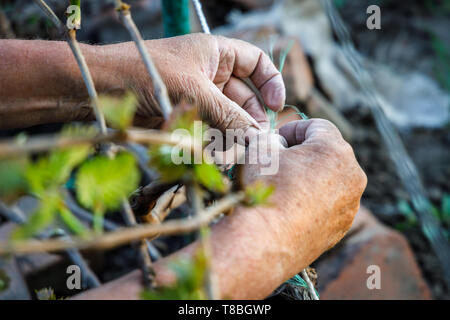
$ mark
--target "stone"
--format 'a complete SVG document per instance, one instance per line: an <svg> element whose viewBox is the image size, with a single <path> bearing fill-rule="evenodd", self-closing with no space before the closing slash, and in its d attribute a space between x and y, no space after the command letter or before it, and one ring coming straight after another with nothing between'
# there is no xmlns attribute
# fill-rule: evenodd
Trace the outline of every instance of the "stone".
<svg viewBox="0 0 450 320"><path fill-rule="evenodd" d="M431 299L431 293L416 262L412 251L406 239L398 232L383 225L366 209L361 207L349 232L341 243L321 257L314 265L319 276L318 281L318 289L322 300L342 299L346 300L363 299L375 300L404 299ZM379 269L379 289L374 279L377 275Z"/></svg>

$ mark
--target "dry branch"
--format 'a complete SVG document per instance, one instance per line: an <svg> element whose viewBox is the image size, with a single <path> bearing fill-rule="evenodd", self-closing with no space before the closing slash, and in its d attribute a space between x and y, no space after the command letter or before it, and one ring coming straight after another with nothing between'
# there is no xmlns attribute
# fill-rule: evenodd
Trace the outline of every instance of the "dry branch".
<svg viewBox="0 0 450 320"><path fill-rule="evenodd" d="M103 115L99 107L98 102L98 98L92 78L90 72L83 55L76 40L76 30L68 30L66 27L47 4L46 4L44 0L34 0L35 2L44 12L55 25L61 33L66 35L66 39L73 53L81 73L89 94L96 118L99 123L100 128L102 134L106 134L107 130L105 120Z"/></svg>
<svg viewBox="0 0 450 320"><path fill-rule="evenodd" d="M124 3L120 0L117 0L117 10L119 13L120 19L130 34L139 52L152 81L155 96L161 109L164 118L168 119L172 111L171 103L168 96L167 89L158 72L148 52L143 39L133 20L129 10L130 6Z"/></svg>
<svg viewBox="0 0 450 320"><path fill-rule="evenodd" d="M11 253L20 254L40 252L51 252L64 250L70 248L106 250L138 240L154 236L180 234L191 232L207 225L223 212L233 207L241 202L246 195L242 192L230 194L219 200L213 205L200 212L200 214L192 219L187 220L183 219L172 220L159 225L138 225L134 227L125 228L103 234L98 236L94 235L84 239L78 238L70 240L52 239L39 241L35 240L0 243L0 254L6 254Z"/></svg>
<svg viewBox="0 0 450 320"><path fill-rule="evenodd" d="M13 157L35 152L43 152L51 149L72 147L76 145L96 144L106 142L119 142L130 141L143 144L165 144L179 147L188 150L194 150L194 144L188 136L182 138L174 136L170 133L157 130L129 130L125 132L112 131L103 136L87 137L63 137L56 135L40 135L27 138L25 142L14 139L6 139L0 140L0 158Z"/></svg>

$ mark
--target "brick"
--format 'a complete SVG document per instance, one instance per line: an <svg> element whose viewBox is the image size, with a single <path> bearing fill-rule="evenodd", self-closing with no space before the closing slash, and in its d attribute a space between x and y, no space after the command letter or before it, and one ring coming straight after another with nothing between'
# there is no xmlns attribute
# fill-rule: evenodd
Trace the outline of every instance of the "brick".
<svg viewBox="0 0 450 320"><path fill-rule="evenodd" d="M361 208L347 237L336 247L319 259L315 264L316 269L319 276L318 287L321 299L328 300L343 299L347 300L360 299L368 299L372 300L385 299L431 299L430 291L415 260L413 253L405 237L398 232L381 224L367 209ZM373 273L367 273L367 268L372 265L380 266L381 288L370 290L367 285L367 280Z"/></svg>

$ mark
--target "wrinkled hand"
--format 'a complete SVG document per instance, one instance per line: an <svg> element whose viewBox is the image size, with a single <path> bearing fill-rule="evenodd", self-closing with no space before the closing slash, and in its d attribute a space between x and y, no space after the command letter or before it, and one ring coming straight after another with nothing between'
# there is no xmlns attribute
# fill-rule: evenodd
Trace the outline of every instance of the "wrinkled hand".
<svg viewBox="0 0 450 320"><path fill-rule="evenodd" d="M244 180L248 183L258 179L275 186L275 192L271 199L277 212L273 212L269 209L262 209L260 214L267 223L267 229L272 231L275 241L285 254L285 264L293 267L293 273L298 272L300 266L311 262L342 239L348 230L359 207L361 197L367 182L367 178L357 162L351 147L342 137L337 128L328 121L320 119L292 121L282 127L278 133L287 140L288 148L280 146L279 165L279 170L277 174L269 176L259 176L259 165L245 165ZM270 144L278 143L279 139L273 136L269 138ZM256 148L255 142L251 140L249 148Z"/></svg>
<svg viewBox="0 0 450 320"><path fill-rule="evenodd" d="M260 91L265 103L270 109L277 111L281 110L285 101L285 88L281 75L269 58L261 49L243 41L217 36L201 34L191 34L185 36L156 40L147 41L148 49L167 87L171 100L175 104L184 100L197 106L203 119L207 120L211 126L221 129L232 128L264 127L268 127L268 121L265 111L255 94L240 78L249 78ZM140 97L141 105L137 113L139 125L152 126L161 122L160 113L154 96L151 90L151 81L135 48L133 43L118 44L124 54L124 66L122 76L125 75L127 84L136 90Z"/></svg>

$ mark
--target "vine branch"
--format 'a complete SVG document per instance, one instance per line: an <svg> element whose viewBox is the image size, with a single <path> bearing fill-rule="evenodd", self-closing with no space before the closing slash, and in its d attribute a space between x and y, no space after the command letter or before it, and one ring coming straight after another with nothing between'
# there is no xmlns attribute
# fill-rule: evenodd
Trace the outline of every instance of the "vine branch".
<svg viewBox="0 0 450 320"><path fill-rule="evenodd" d="M70 248L106 250L138 240L154 236L180 234L191 232L207 225L223 212L240 203L246 197L244 192L230 194L219 200L213 205L203 210L200 214L193 218L188 220L182 219L172 220L159 225L153 225L149 224L119 229L98 236L94 235L87 238L76 238L65 240L57 239L20 241L4 243L0 243L0 254L20 254L42 252L51 252L65 250Z"/></svg>

